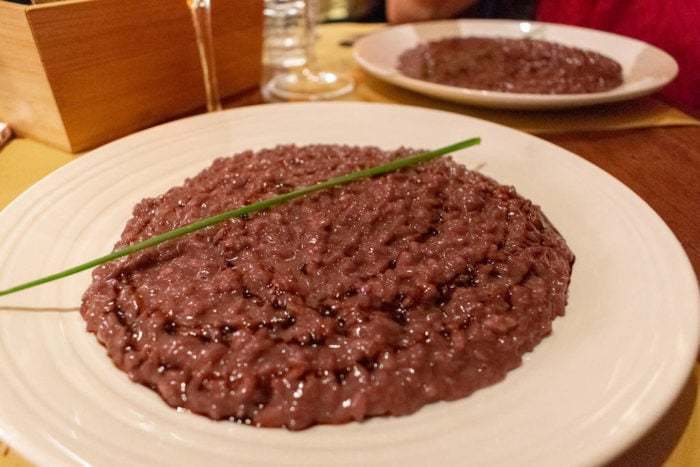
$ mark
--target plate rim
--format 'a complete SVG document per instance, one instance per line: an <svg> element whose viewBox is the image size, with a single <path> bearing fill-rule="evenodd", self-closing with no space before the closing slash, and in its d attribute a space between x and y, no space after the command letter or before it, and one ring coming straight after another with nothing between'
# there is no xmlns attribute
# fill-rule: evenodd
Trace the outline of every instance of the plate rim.
<svg viewBox="0 0 700 467"><path fill-rule="evenodd" d="M685 272L695 281L695 304L689 306L695 309L694 345L687 348L687 362L682 362L674 372L675 377L671 384L665 385L669 389L664 397L658 400L654 410L648 410L642 422L627 431L626 435L618 438L616 443L608 442L608 449L599 449L597 458L590 458L590 462L601 462L611 460L637 442L659 419L675 401L682 390L694 366L700 342L700 290L697 286L697 277L685 250L675 234L661 217L647 202L619 180L599 167L574 153L536 136L490 121L440 110L393 104L356 102L325 102L321 103L267 104L232 109L212 114L201 114L165 123L131 134L90 151L57 169L30 186L0 211L0 221L4 218L9 211L20 208L27 198L46 184L51 184L53 179L86 163L81 161L100 156L99 152L112 147L155 136L166 127L188 126L193 122L204 123L208 128L207 119L214 123L219 120L226 121L230 115L237 113L274 111L277 107L300 107L315 106L410 108L424 112L445 114L455 118L468 119L523 135L563 152L584 164L598 175L624 192L626 196L646 210L672 243L684 265ZM65 457L59 458L50 455L43 449L33 449L31 436L18 432L0 416L0 433L5 441L24 457L40 465L47 463L56 463L65 464Z"/></svg>

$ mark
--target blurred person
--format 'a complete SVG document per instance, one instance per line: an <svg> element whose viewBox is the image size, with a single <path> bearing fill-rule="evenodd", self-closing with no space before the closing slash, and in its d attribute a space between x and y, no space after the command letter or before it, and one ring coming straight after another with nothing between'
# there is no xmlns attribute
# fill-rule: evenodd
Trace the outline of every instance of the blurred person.
<svg viewBox="0 0 700 467"><path fill-rule="evenodd" d="M574 25L607 31L639 39L657 46L672 55L679 64L679 76L661 92L664 98L694 113L700 112L700 26L700 0L647 0L641 1L619 0L538 0L537 2L524 0L385 0L388 22L397 23L454 17L491 17L533 19L541 21Z"/></svg>
<svg viewBox="0 0 700 467"><path fill-rule="evenodd" d="M449 18L458 15L468 8L477 3L477 0L387 0L386 4L387 18L389 22L394 23Z"/></svg>
<svg viewBox="0 0 700 467"><path fill-rule="evenodd" d="M499 18L530 19L534 16L535 0L409 0L386 0L386 7L387 18L390 23L397 23L451 18L459 16L485 18Z"/></svg>

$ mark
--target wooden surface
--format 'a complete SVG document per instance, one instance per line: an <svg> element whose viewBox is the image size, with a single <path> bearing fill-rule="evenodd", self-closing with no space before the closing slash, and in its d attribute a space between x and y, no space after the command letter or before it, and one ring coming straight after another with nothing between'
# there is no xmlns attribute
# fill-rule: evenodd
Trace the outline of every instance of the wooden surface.
<svg viewBox="0 0 700 467"><path fill-rule="evenodd" d="M0 118L7 122L12 122L16 129L32 129L28 132L39 136L40 140L53 143L59 147L68 148L69 142L48 80L26 16L26 10L24 6L0 0Z"/></svg>
<svg viewBox="0 0 700 467"><path fill-rule="evenodd" d="M201 68L189 9L184 0L74 0L24 7L0 5L17 16L17 26L8 32L4 12L0 19L0 38L7 33L9 43L0 52L0 93L4 87L8 94L0 97L0 102L15 109L7 112L0 103L0 118L9 122L17 132L73 152L88 149L141 129L178 117L199 108L205 102ZM225 96L258 86L261 74L262 28L262 0L230 0L223 2L214 2L213 23L216 58L221 94ZM4 75L15 67L28 76L14 74ZM27 101L36 96L30 103L36 104L26 112ZM19 50L14 43L15 37L21 39ZM56 132L65 128L63 137Z"/></svg>

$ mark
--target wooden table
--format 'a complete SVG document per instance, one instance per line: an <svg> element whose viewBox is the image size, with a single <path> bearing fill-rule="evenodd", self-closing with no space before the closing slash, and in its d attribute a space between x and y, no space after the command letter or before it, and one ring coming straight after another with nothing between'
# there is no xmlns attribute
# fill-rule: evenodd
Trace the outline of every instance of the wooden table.
<svg viewBox="0 0 700 467"><path fill-rule="evenodd" d="M583 157L607 171L627 185L648 203L660 215L676 234L689 256L696 273L700 275L700 222L696 217L700 209L700 127L673 127L607 132L571 133L545 136L546 139ZM654 428L641 440L614 462L614 466L644 466L691 467L700 465L700 402L697 397L699 369L698 365L677 401ZM15 455L7 456L4 446L0 443L0 467L27 465ZM230 106L258 103L259 95L247 95L240 98Z"/></svg>

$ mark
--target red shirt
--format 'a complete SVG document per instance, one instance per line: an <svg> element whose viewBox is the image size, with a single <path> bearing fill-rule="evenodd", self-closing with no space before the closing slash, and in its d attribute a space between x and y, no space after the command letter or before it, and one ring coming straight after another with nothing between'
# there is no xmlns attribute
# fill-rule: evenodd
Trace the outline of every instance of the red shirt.
<svg viewBox="0 0 700 467"><path fill-rule="evenodd" d="M674 57L679 65L679 76L662 91L662 95L669 100L695 110L700 110L700 1L696 0L540 0L537 9L537 20L575 25L612 32L642 40L663 49Z"/></svg>

